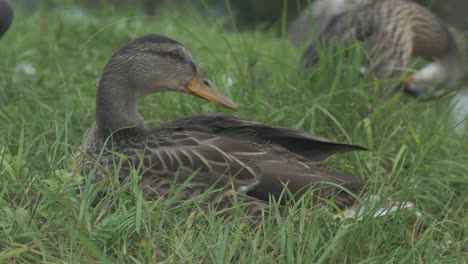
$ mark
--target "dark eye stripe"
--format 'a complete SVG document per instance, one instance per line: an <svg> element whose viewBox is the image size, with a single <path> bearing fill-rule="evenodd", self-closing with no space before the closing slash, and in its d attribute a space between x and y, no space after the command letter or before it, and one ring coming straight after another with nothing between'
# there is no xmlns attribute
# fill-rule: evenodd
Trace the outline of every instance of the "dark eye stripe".
<svg viewBox="0 0 468 264"><path fill-rule="evenodd" d="M168 55L174 57L174 58L178 57L176 58L181 58L180 54L177 50L173 50L166 53L170 54Z"/></svg>
<svg viewBox="0 0 468 264"><path fill-rule="evenodd" d="M183 61L185 60L176 52L167 52L166 55L172 58L177 59Z"/></svg>

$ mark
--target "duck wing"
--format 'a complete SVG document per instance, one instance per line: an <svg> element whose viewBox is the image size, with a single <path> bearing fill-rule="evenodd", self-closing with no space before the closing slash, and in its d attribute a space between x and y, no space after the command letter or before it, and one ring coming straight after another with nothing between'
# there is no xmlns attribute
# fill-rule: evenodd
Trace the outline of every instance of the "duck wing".
<svg viewBox="0 0 468 264"><path fill-rule="evenodd" d="M150 133L143 160L143 184L155 185L154 183L161 182L166 185L175 182L181 183L186 181L191 177L189 186L195 185L205 189L213 186L218 188L231 187L237 191L245 191L257 184L262 174L258 167L254 164L248 164L249 161L241 158L243 154L250 155L269 155L266 152L246 142L238 142L218 136L201 132L191 131L167 131L161 134L156 134L158 143L154 144L156 141L152 139Z"/></svg>
<svg viewBox="0 0 468 264"><path fill-rule="evenodd" d="M242 141L247 141L262 145L270 144L280 146L288 150L296 155L299 155L311 161L320 161L334 154L352 151L363 151L368 149L359 146L332 142L327 139L309 134L299 130L266 125L261 123L243 120L234 116L220 113L197 115L172 121L161 126L158 130L173 131L196 131L225 137Z"/></svg>
<svg viewBox="0 0 468 264"><path fill-rule="evenodd" d="M365 182L358 178L334 172L316 162L333 154L354 150L365 150L364 148L352 145L334 143L297 130L270 126L254 122L245 121L233 116L222 114L209 114L189 117L173 121L160 127L157 134L162 133L170 135L172 142L176 142L173 137L182 135L197 142L197 147L177 144L170 149L159 148L155 151L168 151L178 162L175 167L200 168L205 182L221 184L230 184L238 191L247 191L251 196L268 201L270 194L279 199L282 195L286 185L291 194L299 196L312 187L320 190L316 193L315 198L329 198L336 195L335 202L342 208L355 202L353 197L340 190L345 188L356 193L361 191L365 187ZM191 161L197 160L197 165Z"/></svg>

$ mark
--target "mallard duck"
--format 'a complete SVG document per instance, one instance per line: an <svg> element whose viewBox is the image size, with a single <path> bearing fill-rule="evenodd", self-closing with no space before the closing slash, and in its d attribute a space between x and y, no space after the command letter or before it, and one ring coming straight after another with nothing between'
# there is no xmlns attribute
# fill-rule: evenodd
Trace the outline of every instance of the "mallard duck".
<svg viewBox="0 0 468 264"><path fill-rule="evenodd" d="M13 10L11 6L8 2L7 0L0 0L0 37L4 35L10 26L13 18Z"/></svg>
<svg viewBox="0 0 468 264"><path fill-rule="evenodd" d="M336 12L323 12L332 15L321 19L326 21L327 25L321 32L318 42L339 42L345 45L353 40L360 41L371 59L371 65L367 72L374 73L379 79L390 78L400 78L403 71L408 68L413 57L419 57L429 62L427 65L414 74L403 78L402 83L405 91L417 97L428 99L439 97L453 90L460 76L461 61L459 48L454 33L447 24L422 6L414 2L403 0L388 0L384 1L376 0L335 0L326 2L329 8ZM306 70L316 63L318 56L315 42L308 47L303 57L303 64ZM318 0L316 4L324 1Z"/></svg>
<svg viewBox="0 0 468 264"><path fill-rule="evenodd" d="M180 198L185 199L201 193L210 188L220 189L216 194L208 197L206 203L215 208L218 212L225 211L232 206L232 202L236 197L248 201L246 210L249 215L258 215L268 204L270 196L279 199L285 187L294 195L304 194L309 186L321 190L314 192L316 199L331 199L342 209L355 203L355 196L341 189L344 188L357 194L364 189L365 181L355 177L337 173L318 163L332 154L365 149L358 146L335 143L298 130L272 126L244 120L234 116L221 113L197 115L175 120L154 128L146 126L142 117L137 111L137 103L140 97L148 94L166 91L173 91L187 93L229 109L237 110L237 105L215 88L199 69L187 49L174 40L160 35L148 35L136 39L119 49L108 62L99 80L96 99L96 122L91 126L81 151L77 155L82 172L98 181L116 173L123 183L133 169L138 169L141 176L140 186L148 200L168 195L175 186L186 184Z"/></svg>

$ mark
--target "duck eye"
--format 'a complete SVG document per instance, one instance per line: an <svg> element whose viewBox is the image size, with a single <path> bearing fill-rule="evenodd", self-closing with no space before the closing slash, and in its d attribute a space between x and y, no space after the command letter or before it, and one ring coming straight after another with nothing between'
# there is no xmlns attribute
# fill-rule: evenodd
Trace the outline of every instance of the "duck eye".
<svg viewBox="0 0 468 264"><path fill-rule="evenodd" d="M181 55L178 50L172 50L168 52L168 55L173 58L175 59L179 59L182 60L182 57L179 55Z"/></svg>

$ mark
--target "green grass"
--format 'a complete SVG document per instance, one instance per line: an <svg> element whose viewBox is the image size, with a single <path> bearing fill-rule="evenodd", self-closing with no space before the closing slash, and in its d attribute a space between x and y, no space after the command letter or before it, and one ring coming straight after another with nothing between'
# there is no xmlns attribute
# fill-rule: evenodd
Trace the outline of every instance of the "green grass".
<svg viewBox="0 0 468 264"><path fill-rule="evenodd" d="M199 15L173 11L153 17L125 16L117 14L96 15L85 20L75 20L63 15L41 12L31 16L17 15L12 29L0 42L0 263L146 263L150 262L221 263L235 262L250 263L341 263L466 263L468 248L467 188L468 178L468 132L454 133L455 123L450 115L454 104L449 98L427 102L421 102L400 94L387 98L365 92L367 87L379 84L360 79L356 67L343 67L331 59L321 62L311 81L303 79L298 67L301 51L271 32L223 32L221 21L206 21ZM252 226L241 221L241 213L227 220L214 217L214 212L203 213L190 202L175 203L171 200L144 201L138 188L132 182L123 187L118 185L94 207L90 206L98 189L82 178L71 174L70 159L80 145L87 127L94 121L94 99L97 80L106 62L117 49L132 38L146 33L160 33L176 39L189 49L202 70L222 90L239 104L238 117L271 124L297 128L338 141L365 146L372 151L340 155L329 160L329 164L339 171L370 179L370 192L398 200L412 200L421 214L402 212L376 219L366 214L362 221L332 219L332 212L323 208L308 210L307 203L296 205L287 217L270 219ZM139 109L150 126L183 116L224 110L188 95L168 93L148 96L142 100ZM24 64L31 64L37 71L29 76L24 70ZM354 53L350 64L356 66L360 60L359 53Z"/></svg>

